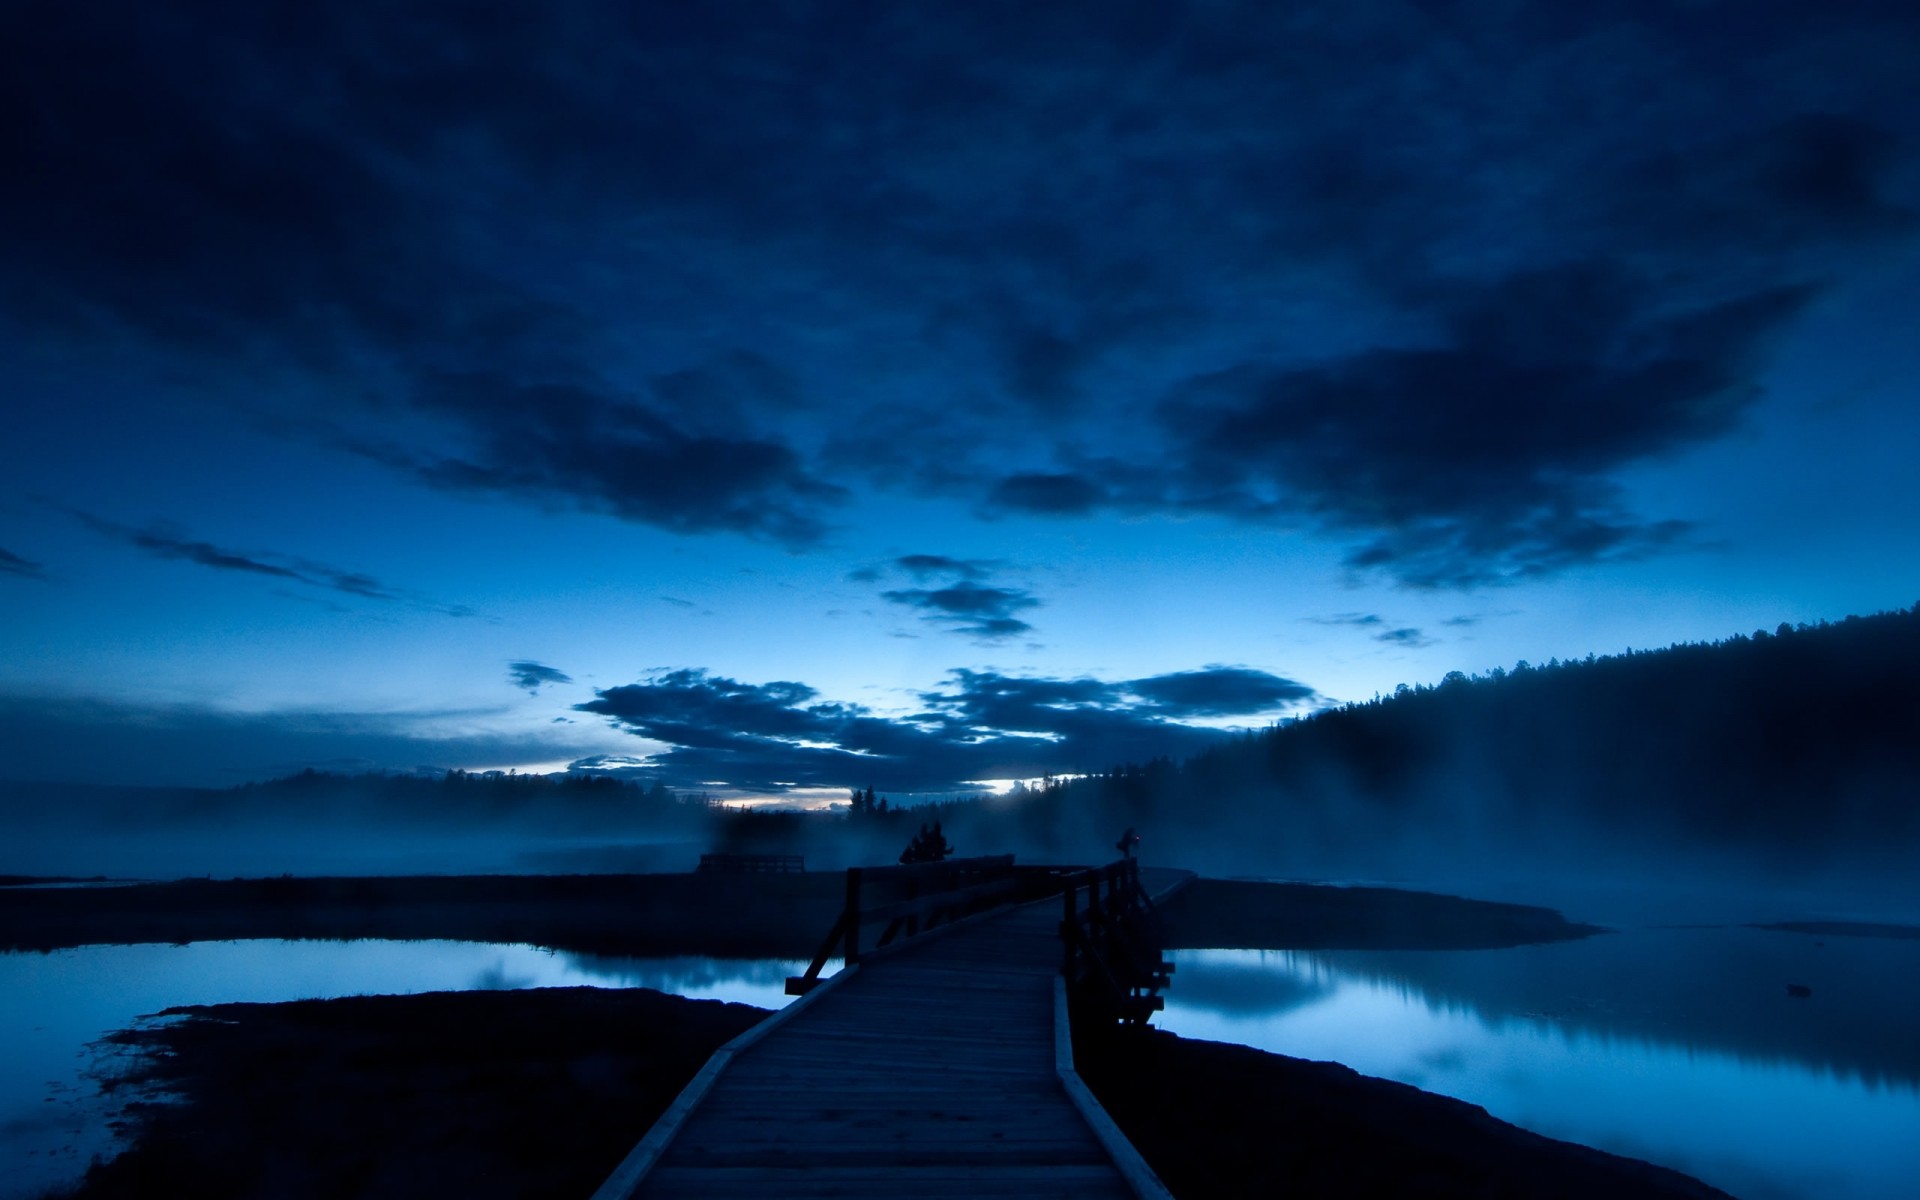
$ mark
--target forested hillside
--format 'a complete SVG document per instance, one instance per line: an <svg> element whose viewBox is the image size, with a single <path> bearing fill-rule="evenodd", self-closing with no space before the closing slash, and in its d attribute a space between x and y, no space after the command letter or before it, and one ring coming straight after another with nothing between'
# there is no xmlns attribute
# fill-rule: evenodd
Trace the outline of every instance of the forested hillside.
<svg viewBox="0 0 1920 1200"><path fill-rule="evenodd" d="M1920 845L1920 605L1916 609L1736 636L1723 641L1462 674L1244 737L1182 764L1159 762L1071 783L1058 803L1153 828L1166 849L1235 860L1378 868L1443 855L1587 862L1671 851L1774 868L1896 865Z"/></svg>

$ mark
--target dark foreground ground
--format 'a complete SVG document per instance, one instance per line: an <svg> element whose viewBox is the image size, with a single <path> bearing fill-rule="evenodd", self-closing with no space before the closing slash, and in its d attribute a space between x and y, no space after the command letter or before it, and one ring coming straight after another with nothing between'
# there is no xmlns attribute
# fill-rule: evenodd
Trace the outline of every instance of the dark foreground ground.
<svg viewBox="0 0 1920 1200"><path fill-rule="evenodd" d="M92 1172L76 1195L84 1199L165 1196L282 1198L460 1196L464 1198L589 1196L716 1047L766 1014L760 1010L639 990L548 989L215 1006L180 1010L183 1019L115 1036L114 1049L145 1052L122 1060L134 1149ZM1143 1038L1081 1036L1079 1064L1088 1082L1180 1200L1222 1196L1581 1197L1710 1197L1722 1194L1672 1172L1529 1134L1464 1104L1340 1068L1155 1032ZM139 1099L158 1087L183 1099L158 1105Z"/></svg>

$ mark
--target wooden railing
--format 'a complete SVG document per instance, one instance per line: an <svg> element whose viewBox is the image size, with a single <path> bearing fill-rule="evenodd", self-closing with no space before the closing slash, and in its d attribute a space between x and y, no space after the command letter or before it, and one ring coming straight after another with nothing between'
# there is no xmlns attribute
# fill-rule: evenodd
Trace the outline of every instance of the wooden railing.
<svg viewBox="0 0 1920 1200"><path fill-rule="evenodd" d="M847 966L860 961L863 928L885 923L875 947L884 946L901 937L911 937L946 922L1022 898L1030 885L1025 874L1015 870L1012 854L948 860L937 863L847 869L845 906L803 975L787 978L786 993L802 996L820 982L820 973L838 946Z"/></svg>
<svg viewBox="0 0 1920 1200"><path fill-rule="evenodd" d="M1139 1024L1164 1007L1164 998L1156 993L1168 984L1175 966L1162 957L1157 938L1157 915L1151 898L1140 884L1137 860L1128 859L1065 877L1062 893L1063 973L1070 998L1096 1017Z"/></svg>

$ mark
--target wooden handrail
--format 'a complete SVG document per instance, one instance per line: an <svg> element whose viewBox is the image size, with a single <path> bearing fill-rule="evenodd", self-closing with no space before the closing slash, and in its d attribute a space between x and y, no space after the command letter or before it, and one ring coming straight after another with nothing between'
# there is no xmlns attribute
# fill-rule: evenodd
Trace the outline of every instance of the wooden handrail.
<svg viewBox="0 0 1920 1200"><path fill-rule="evenodd" d="M1062 972L1070 992L1096 1002L1118 1019L1138 1024L1164 1007L1164 999L1156 993L1168 983L1174 965L1164 960L1153 938L1156 913L1150 897L1139 882L1138 862L1130 858L1068 876L1063 891ZM1079 901L1082 888L1086 893L1084 909Z"/></svg>
<svg viewBox="0 0 1920 1200"><path fill-rule="evenodd" d="M888 923L877 943L883 947L899 936L911 937L957 917L1018 898L1021 884L1014 868L1013 854L894 866L848 868L844 907L803 975L787 978L786 993L803 996L820 982L820 973L839 945L846 965L855 965L861 957L861 925L884 920ZM863 890L871 883L896 894L869 907L863 903Z"/></svg>

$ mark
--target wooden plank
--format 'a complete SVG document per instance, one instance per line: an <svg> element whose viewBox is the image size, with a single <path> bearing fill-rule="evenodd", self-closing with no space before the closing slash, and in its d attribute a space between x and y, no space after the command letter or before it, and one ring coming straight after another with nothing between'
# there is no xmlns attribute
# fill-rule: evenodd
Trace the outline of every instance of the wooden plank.
<svg viewBox="0 0 1920 1200"><path fill-rule="evenodd" d="M1117 1196L1132 1194L1115 1154L1062 1078L1054 980L1058 965L1058 902L1050 900L972 917L866 955L863 972L736 1055L644 1177L645 1195L755 1196L870 1195L935 1200L940 1197Z"/></svg>

